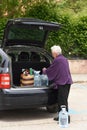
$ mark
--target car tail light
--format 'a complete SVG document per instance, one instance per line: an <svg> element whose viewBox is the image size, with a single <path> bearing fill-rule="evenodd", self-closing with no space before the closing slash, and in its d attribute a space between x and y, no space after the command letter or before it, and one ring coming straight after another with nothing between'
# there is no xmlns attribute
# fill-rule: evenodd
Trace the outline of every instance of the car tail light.
<svg viewBox="0 0 87 130"><path fill-rule="evenodd" d="M10 74L6 73L8 74L0 74L0 88L3 89L9 89L10 87L10 80L11 82L10 78Z"/></svg>

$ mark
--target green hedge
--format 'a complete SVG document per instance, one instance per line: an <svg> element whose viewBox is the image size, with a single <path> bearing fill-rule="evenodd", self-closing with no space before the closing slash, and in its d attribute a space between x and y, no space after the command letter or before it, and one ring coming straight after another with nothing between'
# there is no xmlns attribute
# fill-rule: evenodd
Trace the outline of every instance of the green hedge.
<svg viewBox="0 0 87 130"><path fill-rule="evenodd" d="M62 48L63 49L63 53L68 57L73 57L86 58L87 60L87 17L82 17L78 19L79 20L72 22L74 21L70 20L70 18L66 16L61 16L61 22L60 22L62 25L62 27L60 31L55 33L52 33L49 40L48 39L48 43L47 48L50 49L48 48L55 44L59 44Z"/></svg>
<svg viewBox="0 0 87 130"><path fill-rule="evenodd" d="M7 19L3 18L4 19L0 19L0 40L2 40L5 27L5 25L7 21Z"/></svg>
<svg viewBox="0 0 87 130"><path fill-rule="evenodd" d="M54 3L50 4L46 2L41 2L43 3L38 3L34 5L33 4L33 8L29 8L29 10L27 11L25 16L31 17L38 18L45 20L52 21L56 22L61 23L62 27L60 31L56 32L50 34L49 39L47 42L46 47L46 49L50 51L50 47L55 44L61 46L63 51L63 54L68 57L72 57L77 58L75 57L83 58L87 58L87 27L87 16L83 16L83 15L79 17L74 18L69 12L69 14L64 12L65 13L63 13L58 5Z"/></svg>
<svg viewBox="0 0 87 130"><path fill-rule="evenodd" d="M57 4L52 2L50 3L49 3L45 1L41 1L43 2L38 2L34 4L28 8L27 9L25 13L26 14L21 17L27 17L38 18L43 20L57 22L61 24L62 25L60 30L57 32L52 32L49 37L49 40L47 40L46 49L50 51L50 47L55 44L58 45L60 45L62 47L63 53L64 55L70 58L74 57L85 58L87 59L87 15L81 15L77 17L75 17L71 14L69 13L63 12L62 6L57 5ZM0 19L0 39L2 39L4 26L7 20L5 19Z"/></svg>

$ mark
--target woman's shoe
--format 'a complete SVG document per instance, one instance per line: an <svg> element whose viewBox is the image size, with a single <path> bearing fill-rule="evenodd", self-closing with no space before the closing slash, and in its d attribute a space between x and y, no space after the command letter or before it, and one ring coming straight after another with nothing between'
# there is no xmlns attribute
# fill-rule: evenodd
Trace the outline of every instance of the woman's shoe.
<svg viewBox="0 0 87 130"><path fill-rule="evenodd" d="M57 117L55 117L54 120L57 121L60 119Z"/></svg>

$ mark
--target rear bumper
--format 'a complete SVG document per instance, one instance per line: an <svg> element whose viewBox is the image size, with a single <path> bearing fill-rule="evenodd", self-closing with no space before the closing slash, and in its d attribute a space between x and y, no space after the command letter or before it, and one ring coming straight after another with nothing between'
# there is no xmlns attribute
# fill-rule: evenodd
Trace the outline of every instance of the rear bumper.
<svg viewBox="0 0 87 130"><path fill-rule="evenodd" d="M0 94L0 110L13 109L29 108L33 107L37 107L46 106L48 103L49 95L51 94L51 90L47 88L42 89L41 87L41 89L39 88L31 89L33 88L21 88L23 89L19 88L13 88L9 89L3 89L1 93Z"/></svg>

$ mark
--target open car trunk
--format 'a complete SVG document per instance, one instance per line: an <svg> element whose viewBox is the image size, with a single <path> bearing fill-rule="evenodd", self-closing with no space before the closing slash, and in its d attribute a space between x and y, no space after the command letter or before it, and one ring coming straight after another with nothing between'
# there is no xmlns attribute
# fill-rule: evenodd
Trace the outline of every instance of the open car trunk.
<svg viewBox="0 0 87 130"><path fill-rule="evenodd" d="M23 74L22 70L25 69L31 70L29 69L31 68L37 71L40 71L40 74L42 74L42 70L45 66L46 68L49 67L52 60L53 59L48 58L50 57L48 53L43 50L43 53L42 50L43 49L37 48L38 51L35 52L34 49L35 51L36 47L31 50L32 47L28 48L25 49L21 47L21 49L17 47L17 50L15 47L16 53L12 51L15 49L12 49L11 52L8 52L8 56L9 55L11 59L12 73L12 78L13 86L21 87L34 87L34 83L33 85L23 85L21 86L21 75ZM29 83L29 80L28 81Z"/></svg>
<svg viewBox="0 0 87 130"><path fill-rule="evenodd" d="M21 73L22 73L22 69L29 69L29 68L32 68L36 70L40 70L42 74L42 69L43 67L49 67L50 64L45 62L29 62L29 61L24 62L24 61L17 61L17 62L14 62L12 64L13 83L15 86L18 86L21 87L20 79L21 80ZM31 87L31 86L27 86L27 87ZM24 86L25 88L26 86ZM22 87L23 87L23 86Z"/></svg>

